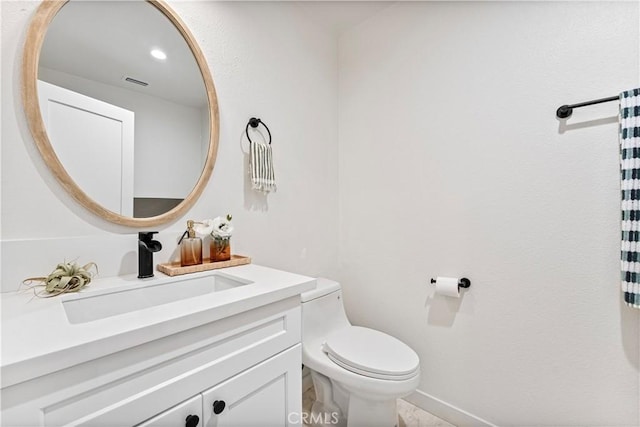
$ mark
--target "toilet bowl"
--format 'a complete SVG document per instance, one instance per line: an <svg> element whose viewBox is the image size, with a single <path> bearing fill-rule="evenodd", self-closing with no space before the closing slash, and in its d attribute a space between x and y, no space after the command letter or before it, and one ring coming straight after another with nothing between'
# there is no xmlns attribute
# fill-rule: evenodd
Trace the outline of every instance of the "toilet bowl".
<svg viewBox="0 0 640 427"><path fill-rule="evenodd" d="M410 394L417 388L420 378L419 358L411 348L399 340L380 331L351 325L344 310L341 288L337 282L325 279L317 279L317 288L302 294L302 362L310 369L316 395L308 423L315 426L366 427L393 427L398 425L396 399Z"/></svg>

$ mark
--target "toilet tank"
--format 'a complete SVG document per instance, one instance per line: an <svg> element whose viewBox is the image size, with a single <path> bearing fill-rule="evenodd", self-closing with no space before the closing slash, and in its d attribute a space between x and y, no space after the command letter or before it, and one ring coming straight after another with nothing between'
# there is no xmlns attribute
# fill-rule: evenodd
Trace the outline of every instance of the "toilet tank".
<svg viewBox="0 0 640 427"><path fill-rule="evenodd" d="M344 309L340 283L328 279L317 278L317 288L301 294L302 310L302 335L303 343L316 339L324 339L330 332L350 325Z"/></svg>

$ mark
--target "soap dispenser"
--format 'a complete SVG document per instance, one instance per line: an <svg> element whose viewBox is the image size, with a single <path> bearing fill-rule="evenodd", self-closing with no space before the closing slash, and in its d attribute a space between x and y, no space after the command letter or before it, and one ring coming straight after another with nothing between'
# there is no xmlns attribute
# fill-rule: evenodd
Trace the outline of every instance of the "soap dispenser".
<svg viewBox="0 0 640 427"><path fill-rule="evenodd" d="M202 239L196 236L194 228L194 220L187 220L187 228L180 241L181 267L202 264Z"/></svg>

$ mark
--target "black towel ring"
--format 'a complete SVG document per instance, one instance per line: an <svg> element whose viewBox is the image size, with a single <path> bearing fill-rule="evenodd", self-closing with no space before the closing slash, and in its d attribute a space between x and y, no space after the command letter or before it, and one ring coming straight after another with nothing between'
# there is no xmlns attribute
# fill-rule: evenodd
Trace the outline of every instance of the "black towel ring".
<svg viewBox="0 0 640 427"><path fill-rule="evenodd" d="M261 124L262 124L268 132L269 138L268 144L270 145L271 143L271 134L269 129L264 122L263 122L258 118L252 117L249 121L246 127L245 132L247 137L249 141L249 143L252 143L251 139L250 139L248 131L250 125L252 128L256 128Z"/></svg>

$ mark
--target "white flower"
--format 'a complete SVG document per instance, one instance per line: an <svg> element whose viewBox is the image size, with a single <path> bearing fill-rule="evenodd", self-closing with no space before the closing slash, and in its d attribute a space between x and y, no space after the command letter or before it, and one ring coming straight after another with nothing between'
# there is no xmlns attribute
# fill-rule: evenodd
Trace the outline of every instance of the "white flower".
<svg viewBox="0 0 640 427"><path fill-rule="evenodd" d="M230 222L227 215L227 218L223 217L215 217L212 221L213 228L210 235L214 238L223 239L230 238L233 232L233 226Z"/></svg>
<svg viewBox="0 0 640 427"><path fill-rule="evenodd" d="M193 228L196 233L197 234L203 236L210 234L213 230L214 226L213 221L212 219L206 219L201 221L195 222L195 223Z"/></svg>

